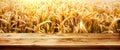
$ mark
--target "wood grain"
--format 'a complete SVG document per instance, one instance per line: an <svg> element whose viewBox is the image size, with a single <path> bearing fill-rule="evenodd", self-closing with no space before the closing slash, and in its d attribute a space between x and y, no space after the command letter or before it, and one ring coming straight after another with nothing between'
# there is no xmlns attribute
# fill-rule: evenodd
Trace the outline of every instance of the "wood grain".
<svg viewBox="0 0 120 50"><path fill-rule="evenodd" d="M0 34L0 46L3 47L7 46L8 47L29 47L29 48L33 47L38 48L36 47L49 48L120 48L120 35L118 33L112 34L80 34L76 35L72 34L61 34L63 35L59 34L55 35L45 34L36 34L32 33L28 34L27 33L23 33L15 34L10 33L6 34Z"/></svg>

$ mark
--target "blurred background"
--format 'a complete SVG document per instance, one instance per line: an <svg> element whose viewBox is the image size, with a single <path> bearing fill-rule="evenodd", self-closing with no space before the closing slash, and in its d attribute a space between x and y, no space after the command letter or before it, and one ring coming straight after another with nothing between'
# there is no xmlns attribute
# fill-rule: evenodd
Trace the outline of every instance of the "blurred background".
<svg viewBox="0 0 120 50"><path fill-rule="evenodd" d="M0 33L41 33L41 34L45 33L49 34L64 33L120 33L120 0L0 0Z"/></svg>

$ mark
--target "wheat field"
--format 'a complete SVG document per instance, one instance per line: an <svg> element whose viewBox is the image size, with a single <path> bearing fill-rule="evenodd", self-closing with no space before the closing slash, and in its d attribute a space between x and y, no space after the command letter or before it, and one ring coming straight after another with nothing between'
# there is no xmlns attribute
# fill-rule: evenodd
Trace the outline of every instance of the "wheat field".
<svg viewBox="0 0 120 50"><path fill-rule="evenodd" d="M94 33L120 33L120 0L0 0L0 33L42 33L40 34L45 33L49 34L60 33Z"/></svg>

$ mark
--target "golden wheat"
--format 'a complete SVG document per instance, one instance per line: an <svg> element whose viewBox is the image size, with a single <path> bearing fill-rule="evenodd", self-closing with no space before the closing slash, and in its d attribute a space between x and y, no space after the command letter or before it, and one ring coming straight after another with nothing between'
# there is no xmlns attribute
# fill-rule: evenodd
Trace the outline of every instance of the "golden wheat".
<svg viewBox="0 0 120 50"><path fill-rule="evenodd" d="M120 33L120 0L0 0L0 33L107 33Z"/></svg>

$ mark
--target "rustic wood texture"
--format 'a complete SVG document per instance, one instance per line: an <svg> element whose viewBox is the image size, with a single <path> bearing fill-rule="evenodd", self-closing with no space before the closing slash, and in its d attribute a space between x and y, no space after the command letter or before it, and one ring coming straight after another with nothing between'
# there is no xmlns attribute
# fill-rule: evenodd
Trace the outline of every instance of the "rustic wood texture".
<svg viewBox="0 0 120 50"><path fill-rule="evenodd" d="M26 47L33 48L31 47L38 48L36 47L47 48L120 48L120 35L116 33L117 34L77 34L79 35L75 34L61 34L63 35L59 34L55 35L45 34L37 34L31 33L27 34L23 33L15 34L9 33L7 34L0 34L0 46L3 47L7 46L8 48L8 46L11 47Z"/></svg>

